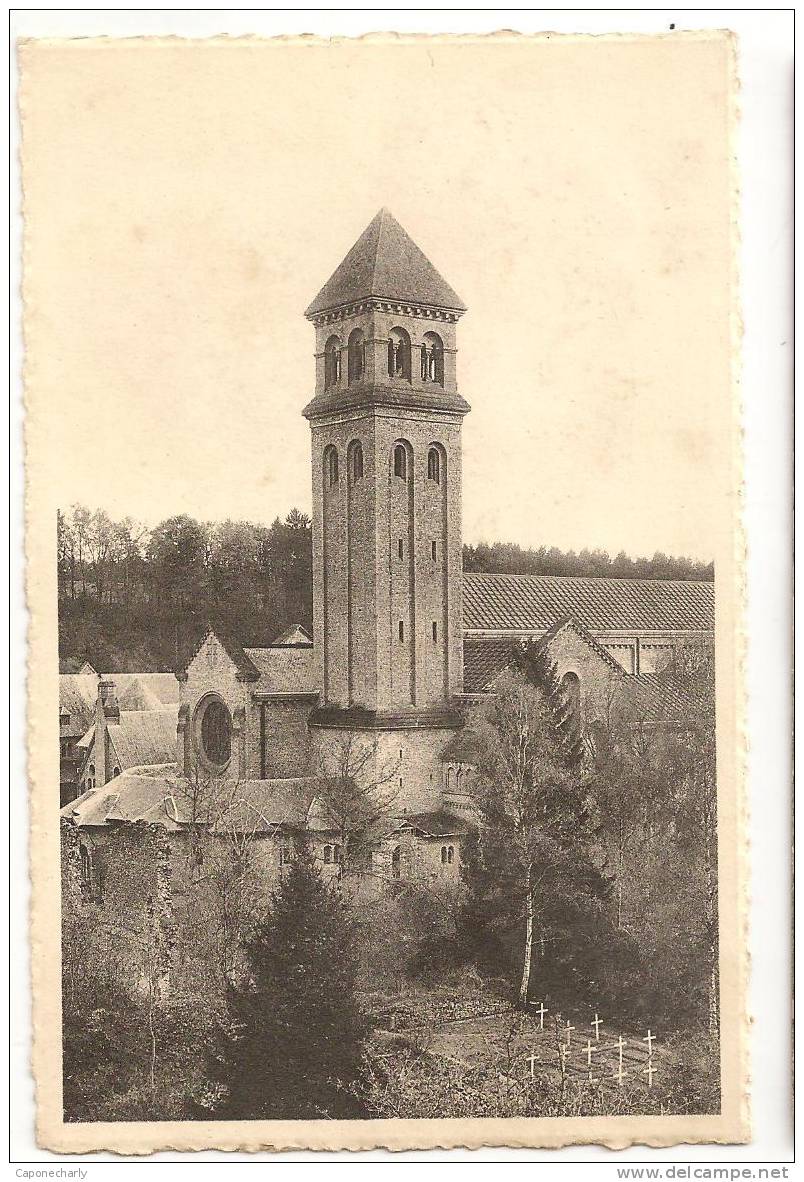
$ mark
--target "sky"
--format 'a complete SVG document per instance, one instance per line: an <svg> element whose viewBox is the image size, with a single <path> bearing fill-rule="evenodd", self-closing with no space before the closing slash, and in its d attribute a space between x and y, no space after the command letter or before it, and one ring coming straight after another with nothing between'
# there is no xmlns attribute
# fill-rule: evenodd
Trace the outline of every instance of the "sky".
<svg viewBox="0 0 804 1182"><path fill-rule="evenodd" d="M439 43L126 42L41 44L22 51L26 241L28 443L52 458L52 503L64 507L79 502L150 523L177 513L268 522L295 506L310 511L309 427L299 412L312 395L314 332L303 311L379 208L386 205L469 307L458 327L458 382L473 410L464 421L464 539L652 554L656 550L710 560L729 541L723 523L736 444L731 419L731 250L726 47L722 41L557 40Z"/></svg>

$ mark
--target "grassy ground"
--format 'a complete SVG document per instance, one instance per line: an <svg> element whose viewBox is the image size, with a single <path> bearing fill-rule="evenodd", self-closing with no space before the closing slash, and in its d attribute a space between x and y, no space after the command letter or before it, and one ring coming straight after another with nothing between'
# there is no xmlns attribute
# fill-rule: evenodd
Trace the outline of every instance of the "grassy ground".
<svg viewBox="0 0 804 1182"><path fill-rule="evenodd" d="M708 1113L719 1111L719 1059L717 1045L704 1035L655 1032L648 1057L647 1031L605 1021L595 1033L593 1013L547 1013L543 1018L515 1010L500 991L488 991L475 983L467 990L408 988L395 999L384 997L372 1050L375 1071L375 1110L377 1115L424 1116L595 1115L599 1114Z"/></svg>

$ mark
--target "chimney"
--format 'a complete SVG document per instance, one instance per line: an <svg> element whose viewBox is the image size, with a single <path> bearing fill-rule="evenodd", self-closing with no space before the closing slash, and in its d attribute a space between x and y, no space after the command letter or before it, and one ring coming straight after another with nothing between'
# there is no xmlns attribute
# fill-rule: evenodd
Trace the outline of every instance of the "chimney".
<svg viewBox="0 0 804 1182"><path fill-rule="evenodd" d="M102 711L107 723L119 723L120 719L120 711L117 699L115 685L114 681L108 680L100 680L98 686L99 701Z"/></svg>
<svg viewBox="0 0 804 1182"><path fill-rule="evenodd" d="M103 787L111 778L111 769L112 763L110 759L111 747L108 730L109 726L120 726L120 711L117 699L114 680L99 680L95 711L95 732L93 748L91 756L95 766L95 787Z"/></svg>

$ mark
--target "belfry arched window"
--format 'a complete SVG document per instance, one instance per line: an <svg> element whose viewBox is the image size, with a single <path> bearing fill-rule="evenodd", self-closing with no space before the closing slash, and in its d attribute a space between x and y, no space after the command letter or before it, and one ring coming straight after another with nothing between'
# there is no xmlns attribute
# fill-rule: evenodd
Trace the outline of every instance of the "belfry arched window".
<svg viewBox="0 0 804 1182"><path fill-rule="evenodd" d="M325 390L338 384L341 376L341 342L339 337L335 335L329 338L325 347Z"/></svg>
<svg viewBox="0 0 804 1182"><path fill-rule="evenodd" d="M365 341L361 329L354 329L350 335L348 341L348 377L349 385L362 380L365 370Z"/></svg>
<svg viewBox="0 0 804 1182"><path fill-rule="evenodd" d="M404 444L399 443L395 445L393 452L393 468L395 476L404 480L407 479L407 452Z"/></svg>
<svg viewBox="0 0 804 1182"><path fill-rule="evenodd" d="M421 378L423 382L433 383L444 386L443 343L439 335L433 332L427 332L424 337L423 344L421 348Z"/></svg>
<svg viewBox="0 0 804 1182"><path fill-rule="evenodd" d="M325 449L324 458L324 469L326 482L330 487L338 483L339 475L338 453L335 447L330 445Z"/></svg>
<svg viewBox="0 0 804 1182"><path fill-rule="evenodd" d="M390 333L388 345L388 376L410 380L411 375L411 345L408 333L403 328L393 328Z"/></svg>
<svg viewBox="0 0 804 1182"><path fill-rule="evenodd" d="M441 482L441 455L437 447L430 447L428 454L427 475L429 480L439 483Z"/></svg>

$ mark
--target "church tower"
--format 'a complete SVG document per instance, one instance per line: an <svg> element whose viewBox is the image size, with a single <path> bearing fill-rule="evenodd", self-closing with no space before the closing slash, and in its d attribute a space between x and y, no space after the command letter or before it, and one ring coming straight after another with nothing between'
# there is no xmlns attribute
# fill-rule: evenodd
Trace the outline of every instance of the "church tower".
<svg viewBox="0 0 804 1182"><path fill-rule="evenodd" d="M462 686L461 424L470 407L456 392L456 324L466 307L389 212L383 208L372 221L306 311L316 330L316 394L304 410L312 435L314 643L318 653L321 696L312 724L384 731L455 727L454 699Z"/></svg>

